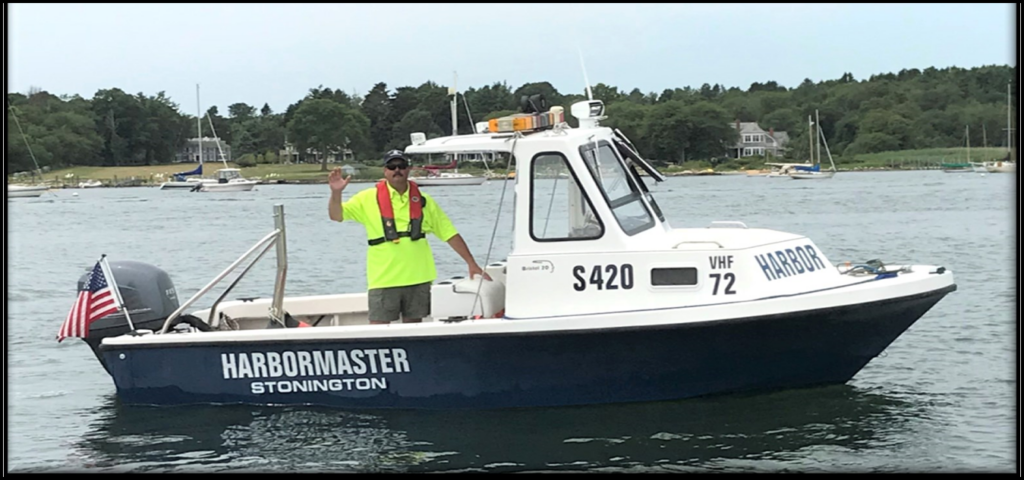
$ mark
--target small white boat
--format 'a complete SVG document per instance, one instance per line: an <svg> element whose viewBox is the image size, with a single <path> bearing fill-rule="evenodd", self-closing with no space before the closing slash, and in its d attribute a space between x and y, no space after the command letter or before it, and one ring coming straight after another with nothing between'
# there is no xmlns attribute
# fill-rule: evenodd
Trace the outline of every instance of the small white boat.
<svg viewBox="0 0 1024 480"><path fill-rule="evenodd" d="M994 162L987 162L984 167L987 172L992 173L1016 173L1016 162L1010 161L998 161Z"/></svg>
<svg viewBox="0 0 1024 480"><path fill-rule="evenodd" d="M103 185L99 180L91 179L83 182L79 182L78 188L93 188L102 187Z"/></svg>
<svg viewBox="0 0 1024 480"><path fill-rule="evenodd" d="M203 182L192 191L205 192L232 192L251 191L259 182L252 180L245 179L237 168L228 168L226 157L216 134L212 120L207 113L207 115L211 130L213 132L222 162L226 168L219 169L216 173L216 180L209 182Z"/></svg>
<svg viewBox="0 0 1024 480"><path fill-rule="evenodd" d="M793 179L829 179L833 177L835 172L831 171L821 171L817 172L809 171L804 172L798 172L790 173L789 177Z"/></svg>
<svg viewBox="0 0 1024 480"><path fill-rule="evenodd" d="M418 186L446 186L481 185L487 181L487 177L483 176L479 176L463 173L442 172L436 175L432 175L424 177L412 177L408 180L415 182Z"/></svg>
<svg viewBox="0 0 1024 480"><path fill-rule="evenodd" d="M204 192L228 192L251 191L259 183L254 180L249 180L242 177L238 168L225 168L217 171L217 179L213 182L199 182L193 191Z"/></svg>
<svg viewBox="0 0 1024 480"><path fill-rule="evenodd" d="M7 184L7 198L25 198L40 197L49 190L49 187L45 185L15 185Z"/></svg>
<svg viewBox="0 0 1024 480"><path fill-rule="evenodd" d="M789 178L789 173L796 171L797 167L804 168L810 168L813 166L809 163L773 163L769 162L764 164L770 168L770 171L766 172L762 171L754 171L747 173L747 177Z"/></svg>

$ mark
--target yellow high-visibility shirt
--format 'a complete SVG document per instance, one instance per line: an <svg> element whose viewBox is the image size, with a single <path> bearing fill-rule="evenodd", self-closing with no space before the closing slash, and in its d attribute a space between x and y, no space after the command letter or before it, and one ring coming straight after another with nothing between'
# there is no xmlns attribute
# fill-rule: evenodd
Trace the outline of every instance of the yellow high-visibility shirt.
<svg viewBox="0 0 1024 480"><path fill-rule="evenodd" d="M387 241L380 244L367 247L367 281L368 289L408 286L434 281L437 276L434 260L426 237L414 242L408 237L400 237L398 243ZM367 240L384 237L384 229L377 200L376 185L353 195L349 200L342 202L343 221L353 221L362 224L366 228ZM426 205L423 209L421 229L424 235L431 233L441 240L446 242L458 233L454 226L438 204L421 190L420 194L426 199ZM390 194L397 232L409 231L410 215L410 188L400 195L390 184L386 184Z"/></svg>

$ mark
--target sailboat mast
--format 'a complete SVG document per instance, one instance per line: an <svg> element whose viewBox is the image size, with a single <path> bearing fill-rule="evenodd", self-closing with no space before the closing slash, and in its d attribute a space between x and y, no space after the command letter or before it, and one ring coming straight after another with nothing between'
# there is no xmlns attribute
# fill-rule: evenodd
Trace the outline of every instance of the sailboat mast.
<svg viewBox="0 0 1024 480"><path fill-rule="evenodd" d="M218 150L220 157L225 168L229 168L223 150L219 141L219 137L216 132L214 125L212 121L212 117L208 113L207 116L208 120L211 127L211 131L214 137Z"/></svg>
<svg viewBox="0 0 1024 480"><path fill-rule="evenodd" d="M1007 88L1007 150L1009 154L1012 150L1011 133L1012 130L1011 125L1011 85L1012 84L1008 83Z"/></svg>
<svg viewBox="0 0 1024 480"><path fill-rule="evenodd" d="M458 135L457 122L457 72L454 72L453 85L450 90L450 94L452 95L451 105L452 127L452 136Z"/></svg>
<svg viewBox="0 0 1024 480"><path fill-rule="evenodd" d="M13 106L8 98L9 110L24 141L31 158L36 168L35 173L42 177L42 172L35 157L27 138L22 128L15 112Z"/></svg>
<svg viewBox="0 0 1024 480"><path fill-rule="evenodd" d="M821 137L820 120L818 111L816 108L815 113L816 134L815 136L817 140L817 155L818 163L820 163Z"/></svg>
<svg viewBox="0 0 1024 480"><path fill-rule="evenodd" d="M966 149L968 163L972 162L971 161L970 151L969 130L969 125L965 127L966 137L966 145L967 151Z"/></svg>
<svg viewBox="0 0 1024 480"><path fill-rule="evenodd" d="M817 163L814 159L814 138L813 123L810 115L808 115L808 123L809 129L808 133L809 139L809 153L812 166Z"/></svg>
<svg viewBox="0 0 1024 480"><path fill-rule="evenodd" d="M197 137L199 156L199 164L202 165L203 163L202 156L203 144L202 146L201 121L202 116L201 111L199 89L199 84L196 85L197 97Z"/></svg>

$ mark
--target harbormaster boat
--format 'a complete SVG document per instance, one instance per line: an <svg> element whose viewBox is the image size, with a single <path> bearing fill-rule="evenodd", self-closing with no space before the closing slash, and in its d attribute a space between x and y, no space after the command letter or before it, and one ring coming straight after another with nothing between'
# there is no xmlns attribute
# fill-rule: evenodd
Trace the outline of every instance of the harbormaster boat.
<svg viewBox="0 0 1024 480"><path fill-rule="evenodd" d="M701 228L672 228L639 172L656 181L665 180L619 131L600 125L605 105L593 98L570 106L580 126L570 129L559 106L544 112L525 111L493 131L414 142L405 152L428 154L490 151L507 155L514 164L515 181L503 182L514 196L514 247L504 261L484 262L492 280L455 278L435 282L431 292L432 314L423 323L368 325L366 291L314 296L286 295L287 255L283 205L274 206L274 228L192 297L180 304L169 276L154 265L128 261L110 263L134 326L129 327L122 312L95 321L86 340L111 376L120 399L127 404L263 404L320 405L347 408L447 409L555 406L669 400L717 394L846 383L955 287L952 271L935 265L864 263L834 264L810 237L723 220ZM196 301L247 261L238 279L271 248L276 248L277 274L272 298L225 300L234 283L208 308L190 310Z"/></svg>

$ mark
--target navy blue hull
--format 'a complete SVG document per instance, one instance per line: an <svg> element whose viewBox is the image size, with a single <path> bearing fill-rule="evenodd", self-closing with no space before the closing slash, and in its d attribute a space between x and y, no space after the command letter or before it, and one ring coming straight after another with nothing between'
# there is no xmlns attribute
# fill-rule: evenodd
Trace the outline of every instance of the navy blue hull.
<svg viewBox="0 0 1024 480"><path fill-rule="evenodd" d="M118 348L101 346L101 354L124 403L162 405L209 403L308 404L353 408L449 409L554 406L666 400L732 392L779 389L846 382L955 287L924 294L849 307L685 325L551 333L320 342L316 341Z"/></svg>

